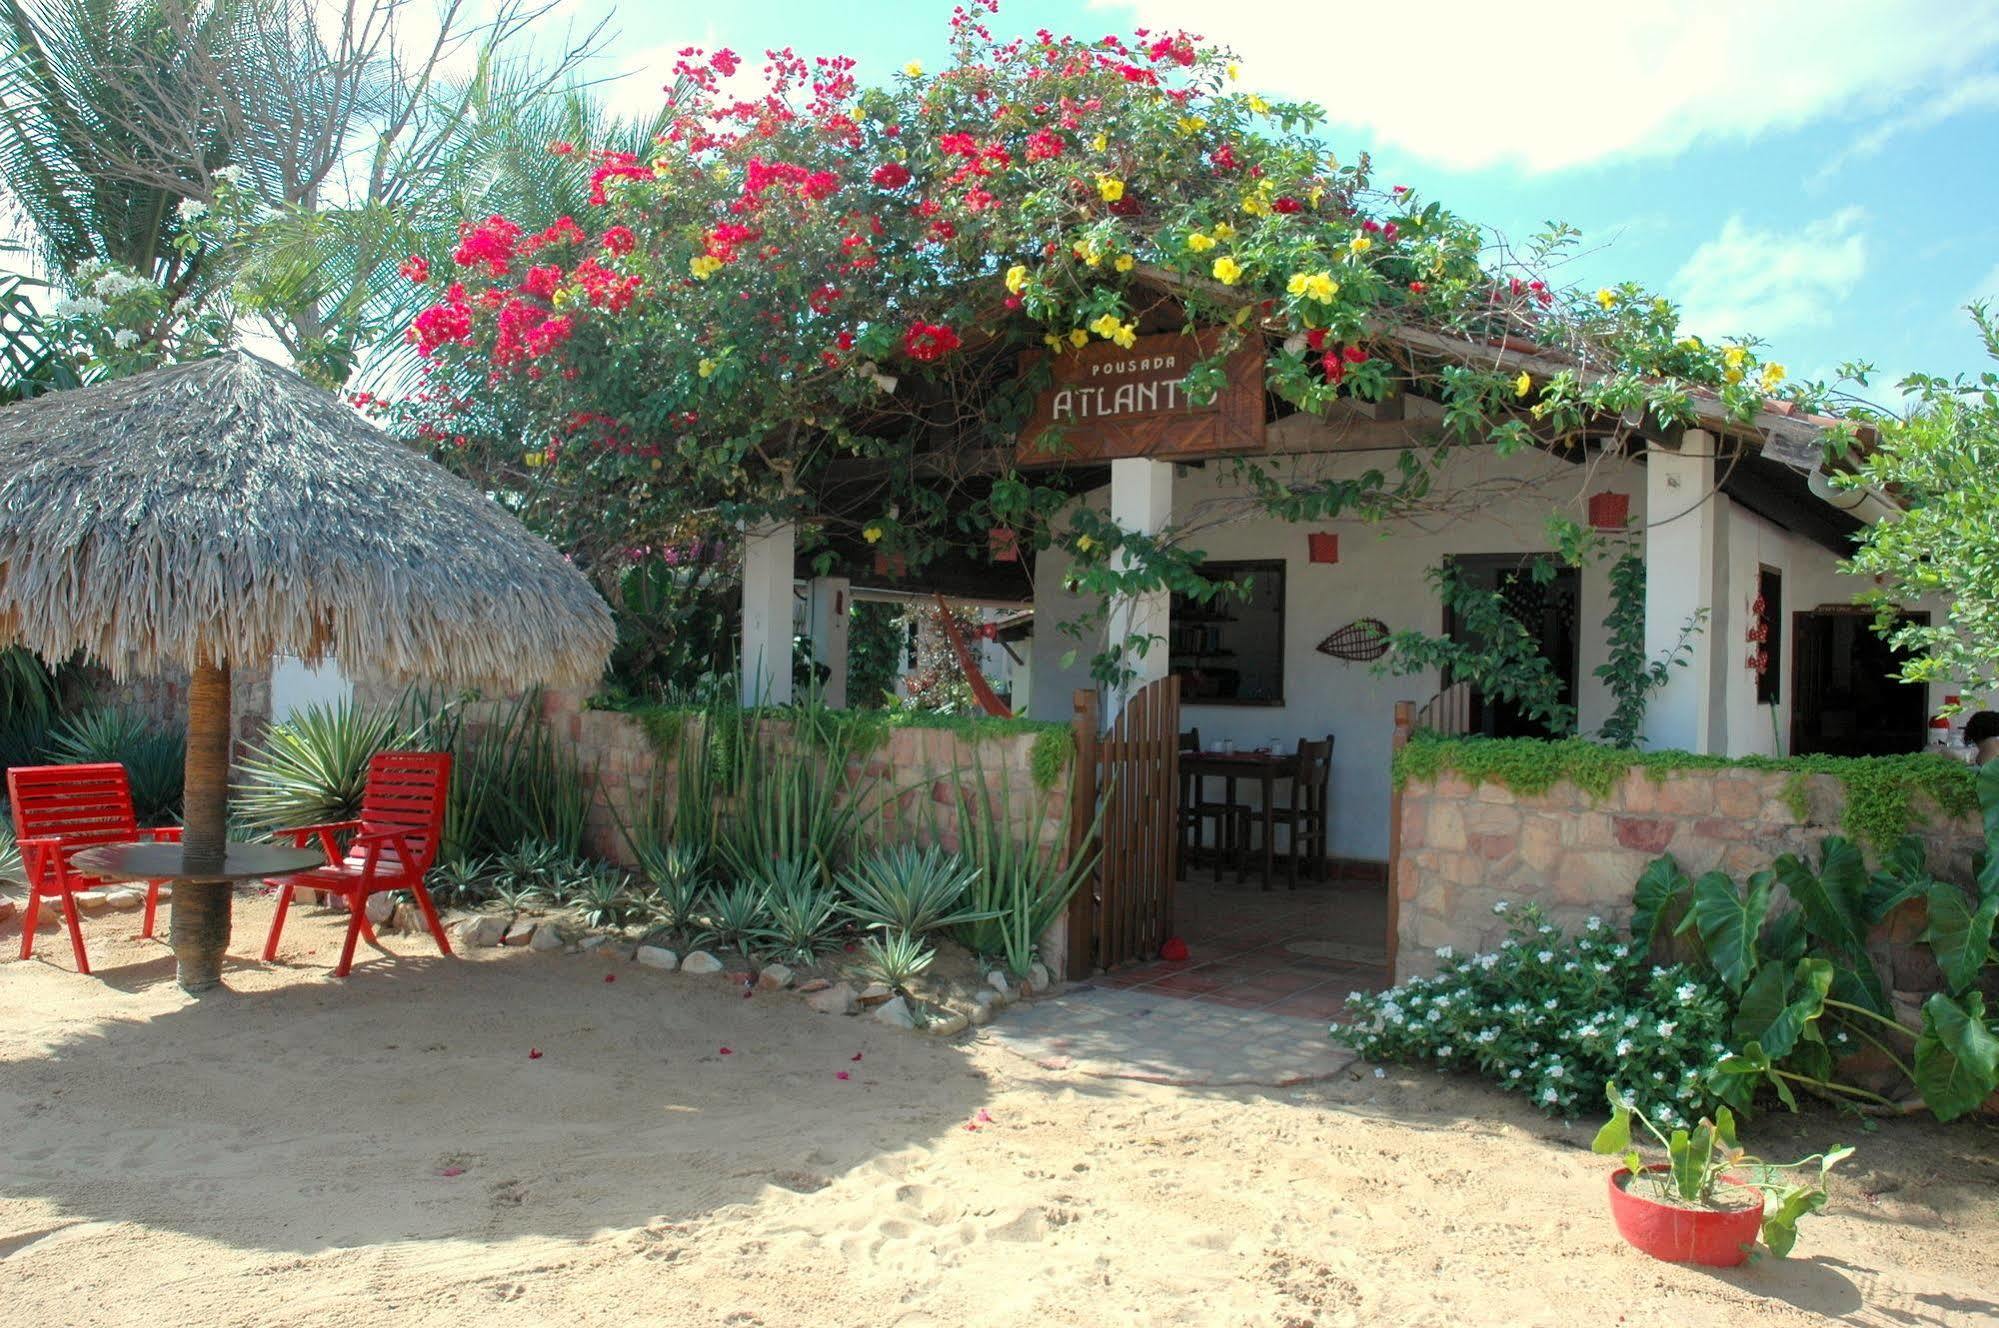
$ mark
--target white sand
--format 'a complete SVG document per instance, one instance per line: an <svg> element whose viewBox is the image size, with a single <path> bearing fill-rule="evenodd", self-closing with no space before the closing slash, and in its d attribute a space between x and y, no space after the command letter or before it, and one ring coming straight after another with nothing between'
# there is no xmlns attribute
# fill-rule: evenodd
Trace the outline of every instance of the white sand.
<svg viewBox="0 0 1999 1328"><path fill-rule="evenodd" d="M327 979L337 935L332 917L305 909L288 922L285 963L234 967L231 994L192 1003L172 987L170 959L124 914L86 920L97 978L77 977L53 934L31 961L0 966L0 1323L123 1325L599 1324L886 1325L1792 1324L1826 1321L1888 1325L1998 1323L1999 1129L1896 1124L1872 1135L1829 1117L1759 1124L1773 1154L1847 1133L1863 1151L1828 1215L1809 1222L1794 1258L1721 1275L1655 1263L1626 1248L1611 1229L1587 1128L1548 1123L1478 1086L1423 1076L1357 1077L1308 1089L1204 1092L1049 1073L988 1045L946 1045L803 1009L794 997L741 998L718 982L578 956L490 952L444 962L415 937L390 940L400 959L367 954L348 983ZM239 902L234 954L255 954L269 905ZM13 954L19 920L0 927L0 945Z"/></svg>

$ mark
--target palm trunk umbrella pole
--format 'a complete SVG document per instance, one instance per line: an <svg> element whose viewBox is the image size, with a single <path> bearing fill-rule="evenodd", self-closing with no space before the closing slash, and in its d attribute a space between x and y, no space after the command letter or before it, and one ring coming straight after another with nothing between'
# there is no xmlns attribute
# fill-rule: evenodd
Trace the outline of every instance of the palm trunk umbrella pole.
<svg viewBox="0 0 1999 1328"><path fill-rule="evenodd" d="M193 669L189 683L184 790L183 854L187 871L222 870L227 844L227 814L231 748L231 685L229 668L204 661ZM169 934L180 985L192 994L211 989L220 984L222 964L231 932L231 881L188 879L174 885Z"/></svg>
<svg viewBox="0 0 1999 1328"><path fill-rule="evenodd" d="M235 351L0 407L0 645L20 644L53 661L81 654L106 667L115 681L167 673L190 677L182 861L189 877L176 886L170 932L181 985L193 993L217 987L229 938L228 821L231 674L286 655L314 664L332 657L355 678L507 689L540 683L583 687L599 679L615 636L610 610L580 572L486 495L377 429L335 396L258 357Z"/></svg>

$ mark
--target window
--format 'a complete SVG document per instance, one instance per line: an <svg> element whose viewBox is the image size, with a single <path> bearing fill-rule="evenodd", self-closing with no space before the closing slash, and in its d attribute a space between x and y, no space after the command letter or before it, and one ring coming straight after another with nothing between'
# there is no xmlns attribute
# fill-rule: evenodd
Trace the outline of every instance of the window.
<svg viewBox="0 0 1999 1328"><path fill-rule="evenodd" d="M1534 577L1530 565L1548 555L1455 555L1446 560L1464 584L1479 591L1498 594L1507 613L1518 622L1550 666L1558 682L1562 704L1575 707L1580 669L1580 576L1577 568L1561 565L1546 579ZM1508 700L1486 698L1474 690L1471 700L1471 732L1493 737L1566 737L1571 731L1555 732ZM1482 650L1486 645L1446 606L1444 614L1444 635L1457 643ZM1455 680L1447 676L1442 681L1447 688Z"/></svg>
<svg viewBox="0 0 1999 1328"><path fill-rule="evenodd" d="M1173 597L1169 632L1172 672L1180 678L1182 703L1212 705L1283 705L1285 570L1283 561L1206 563L1200 573L1211 582L1231 582L1235 589L1222 589L1204 604L1179 594Z"/></svg>
<svg viewBox="0 0 1999 1328"><path fill-rule="evenodd" d="M1783 623L1782 580L1779 570L1763 565L1759 572L1757 613L1764 639L1754 647L1763 653L1763 666L1757 677L1756 688L1758 705L1777 705L1781 700Z"/></svg>

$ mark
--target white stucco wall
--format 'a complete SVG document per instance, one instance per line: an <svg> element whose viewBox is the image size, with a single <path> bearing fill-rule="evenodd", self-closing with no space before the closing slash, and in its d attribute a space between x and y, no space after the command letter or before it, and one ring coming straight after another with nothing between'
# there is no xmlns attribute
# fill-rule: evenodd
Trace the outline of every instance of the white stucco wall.
<svg viewBox="0 0 1999 1328"><path fill-rule="evenodd" d="M1319 640L1357 618L1378 617L1393 631L1442 632L1443 612L1423 574L1448 556L1546 551L1545 523L1551 506L1605 490L1628 494L1633 522L1645 520L1644 468L1628 460L1598 460L1585 469L1540 453L1504 458L1484 449L1458 451L1446 474L1436 513L1379 525L1350 520L1295 525L1243 512L1219 465L1178 469L1174 491L1175 526L1196 530L1185 542L1215 560L1282 558L1286 564L1285 702L1281 707L1185 705L1182 727L1199 726L1204 742L1225 737L1253 747L1268 738L1335 736L1332 853L1375 861L1386 857L1390 749L1396 700L1427 701L1439 688L1435 673L1384 677L1369 664L1344 662L1316 652ZM1771 750L1768 712L1758 706L1742 640L1759 562L1784 570L1786 636L1790 611L1853 598L1830 552L1729 505L1727 599L1709 629L1723 658L1730 754ZM1062 633L1057 625L1080 618L1086 607L1061 587L1068 559L1051 549L1037 560L1031 715L1037 719L1068 720L1075 689L1091 686L1088 657L1101 647L1101 632L1087 642ZM1608 656L1600 624L1611 606L1605 565L1583 568L1578 709L1584 733L1600 725L1612 706L1607 689L1593 672ZM1352 473L1393 464L1390 453L1296 461L1306 474ZM1312 530L1340 534L1340 562L1311 564L1305 536ZM1107 488L1083 500L1107 508ZM1788 711L1780 719L1788 743ZM1794 658L1785 640L1785 667Z"/></svg>

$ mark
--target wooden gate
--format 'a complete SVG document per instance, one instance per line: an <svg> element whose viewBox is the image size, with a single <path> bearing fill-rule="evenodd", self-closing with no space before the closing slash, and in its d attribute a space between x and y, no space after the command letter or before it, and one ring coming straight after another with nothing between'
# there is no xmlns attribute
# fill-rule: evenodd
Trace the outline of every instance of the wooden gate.
<svg viewBox="0 0 1999 1328"><path fill-rule="evenodd" d="M1129 962L1155 959L1173 927L1173 893L1179 867L1179 679L1170 677L1149 683L1134 694L1106 732L1101 729L1095 690L1075 692L1077 756L1073 786L1071 852L1083 852L1093 830L1099 854L1092 882L1072 902L1069 917L1068 970L1072 979Z"/></svg>

